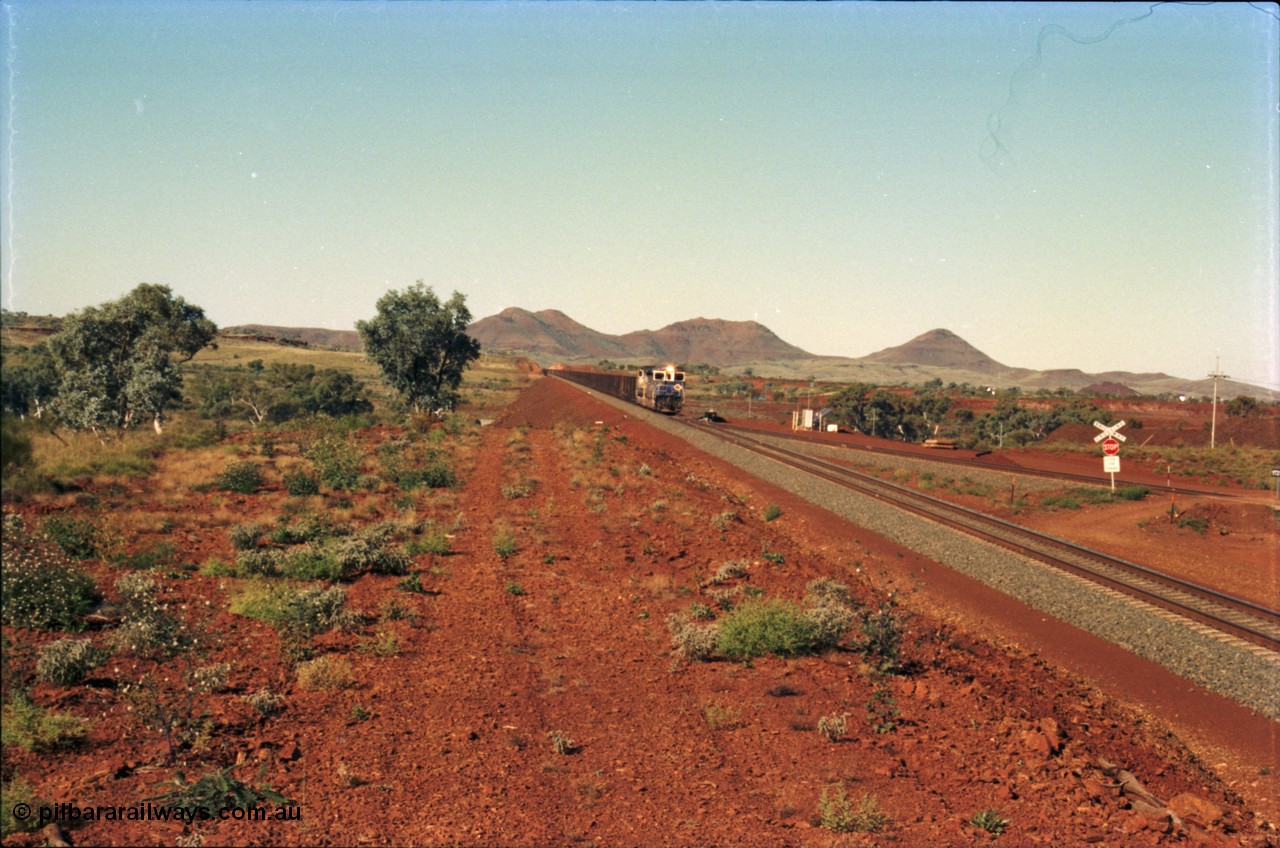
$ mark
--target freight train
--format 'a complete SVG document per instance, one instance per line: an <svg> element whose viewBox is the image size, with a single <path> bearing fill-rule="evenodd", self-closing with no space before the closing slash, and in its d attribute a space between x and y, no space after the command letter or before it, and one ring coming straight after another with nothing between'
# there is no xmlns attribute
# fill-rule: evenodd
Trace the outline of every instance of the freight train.
<svg viewBox="0 0 1280 848"><path fill-rule="evenodd" d="M683 407L685 373L673 365L657 366L640 369L634 374L607 373L554 368L550 373L607 394L634 402L647 408L666 414L676 415Z"/></svg>

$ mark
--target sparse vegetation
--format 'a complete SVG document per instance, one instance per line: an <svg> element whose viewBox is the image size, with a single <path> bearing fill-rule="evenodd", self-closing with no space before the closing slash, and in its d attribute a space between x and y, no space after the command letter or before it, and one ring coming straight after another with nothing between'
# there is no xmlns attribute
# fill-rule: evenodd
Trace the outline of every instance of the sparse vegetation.
<svg viewBox="0 0 1280 848"><path fill-rule="evenodd" d="M354 668L348 660L326 655L299 664L296 671L299 684L305 690L339 690L349 688L354 682Z"/></svg>
<svg viewBox="0 0 1280 848"><path fill-rule="evenodd" d="M184 811L188 818L193 820L203 811L207 812L228 809L246 809L266 803L291 807L294 802L267 787L253 788L230 774L237 767L233 765L224 769L207 773L188 785L183 771L176 771L172 779L159 785L172 788L144 800L156 801L171 808Z"/></svg>
<svg viewBox="0 0 1280 848"><path fill-rule="evenodd" d="M847 728L847 713L833 713L819 718L817 725L818 733L831 742L838 742L844 735Z"/></svg>
<svg viewBox="0 0 1280 848"><path fill-rule="evenodd" d="M1003 833L1011 820L1002 817L996 809L987 809L974 814L969 821L970 825L993 835L999 835Z"/></svg>
<svg viewBox="0 0 1280 848"><path fill-rule="evenodd" d="M88 730L87 722L75 715L54 713L33 703L27 696L20 694L9 699L0 712L0 744L17 746L29 751L46 752L64 748L83 738Z"/></svg>
<svg viewBox="0 0 1280 848"><path fill-rule="evenodd" d="M875 832L888 821L888 816L881 811L877 797L872 794L863 794L855 807L847 797L844 785L840 783L831 790L825 789L821 793L818 804L819 823L824 828L839 832Z"/></svg>

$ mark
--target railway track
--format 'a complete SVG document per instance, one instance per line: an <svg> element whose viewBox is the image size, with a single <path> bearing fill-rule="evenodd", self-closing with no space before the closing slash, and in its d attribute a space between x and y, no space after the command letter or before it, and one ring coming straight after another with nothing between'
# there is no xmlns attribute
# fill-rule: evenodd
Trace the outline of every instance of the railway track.
<svg viewBox="0 0 1280 848"><path fill-rule="evenodd" d="M819 435L812 435L801 432L789 433L762 431L752 427L730 424L719 424L720 429L746 434L765 434L769 437L819 445L824 447L866 452L882 456L898 456L914 460L956 465L968 468L1058 480L1096 486L1107 486L1110 481L1104 474L1094 475L1036 469L1006 464L983 462L976 458L955 456L946 451L936 451L928 454L895 448L890 441L883 445L864 445L835 440ZM1220 489L1197 488L1177 485L1161 485L1157 483L1129 481L1118 476L1117 485L1140 485L1152 491L1198 497L1239 498L1237 493Z"/></svg>
<svg viewBox="0 0 1280 848"><path fill-rule="evenodd" d="M1049 535L862 473L734 431L702 426L687 421L683 424L780 463L995 544L1204 625L1220 633L1237 637L1274 652L1280 652L1280 611L1191 582Z"/></svg>

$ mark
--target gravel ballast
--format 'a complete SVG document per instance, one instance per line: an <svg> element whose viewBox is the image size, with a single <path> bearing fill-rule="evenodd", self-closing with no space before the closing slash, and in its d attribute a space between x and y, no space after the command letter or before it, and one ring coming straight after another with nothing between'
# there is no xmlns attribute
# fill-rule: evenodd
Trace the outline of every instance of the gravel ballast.
<svg viewBox="0 0 1280 848"><path fill-rule="evenodd" d="M654 414L645 422L681 438L700 450L724 460L758 478L786 490L830 512L975 579L1048 614L1123 647L1137 655L1273 719L1280 720L1280 656L1225 636L1080 578L1066 574L996 546L887 505L727 443L710 434ZM607 402L632 411L637 409L624 401L597 395Z"/></svg>

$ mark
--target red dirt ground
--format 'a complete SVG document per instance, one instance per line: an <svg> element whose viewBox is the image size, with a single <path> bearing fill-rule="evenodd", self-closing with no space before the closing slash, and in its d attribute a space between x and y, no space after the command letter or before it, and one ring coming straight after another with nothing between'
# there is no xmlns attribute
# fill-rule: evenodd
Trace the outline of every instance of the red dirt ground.
<svg viewBox="0 0 1280 848"><path fill-rule="evenodd" d="M232 662L232 692L206 697L215 732L206 750L181 752L190 777L241 760L240 778L269 785L303 806L300 824L209 823L200 828L205 844L598 845L988 845L994 838L967 823L979 811L994 809L1010 821L1000 845L1274 845L1277 789L1265 737L1276 724L1252 718L1154 669L731 469L558 381L537 379L480 439L459 490L419 502L419 517L457 517L451 555L421 554L414 563L431 595L398 593L395 577L366 575L348 586L352 606L372 612L392 597L417 611L417 619L391 622L401 647L395 656L367 656L356 649L371 632L321 636L322 651L353 660L357 684L340 692L304 692L283 662L273 628L225 611L235 579L197 576L165 582L167 593L218 638L209 661ZM749 563L747 577L731 582L797 601L811 578L835 577L873 608L894 588L906 618L907 675L880 680L853 649L782 661L673 663L665 617L707 597L702 583L730 559ZM132 723L115 685L143 671L118 656L101 669L102 686L34 689L36 702L94 719L88 744L46 757L6 750L5 775L24 775L44 799L82 804L135 804L173 774L158 739ZM1118 763L1184 812L1185 833L1165 834L1159 821L1128 808L1096 768L1099 757ZM888 819L875 834L839 834L817 826L818 796L838 783L853 801L873 796ZM191 493L174 514L174 536L187 560L233 556L224 528L205 528L193 519L215 509L208 494ZM172 844L188 827L171 824L99 821L69 831L74 844ZM229 498L238 520L271 520L289 499L277 489ZM285 692L285 711L261 721L237 697L264 684ZM1170 728L1170 719L1130 690L1153 686L1196 738L1196 754ZM897 706L896 730L873 733L866 704L878 690ZM99 509L146 509L152 493L99 492ZM847 712L849 730L836 744L815 732L820 716ZM492 549L495 529L513 530L520 550L503 560ZM504 484L535 478L529 497L503 497ZM558 730L575 741L569 754L554 753L547 735ZM784 510L772 523L760 515L770 501ZM110 585L117 573L97 563L100 584ZM49 506L25 502L16 509L31 517ZM39 837L16 836L4 844L39 845ZM371 444L391 434L379 429L362 435ZM43 644L53 636L11 632ZM370 718L351 720L356 705Z"/></svg>

